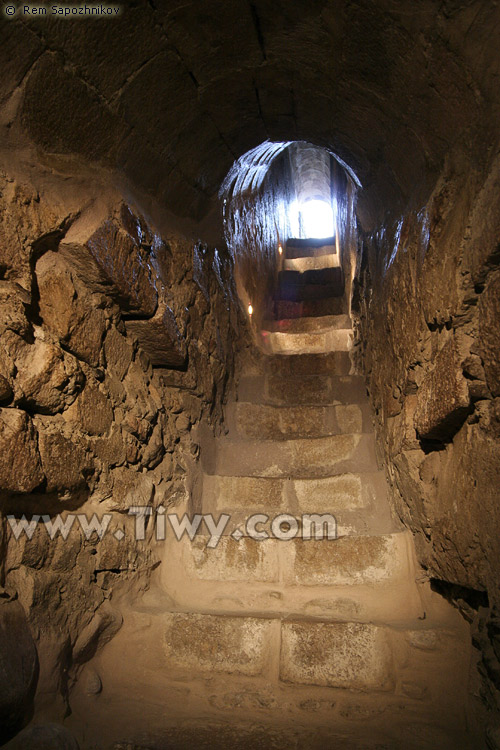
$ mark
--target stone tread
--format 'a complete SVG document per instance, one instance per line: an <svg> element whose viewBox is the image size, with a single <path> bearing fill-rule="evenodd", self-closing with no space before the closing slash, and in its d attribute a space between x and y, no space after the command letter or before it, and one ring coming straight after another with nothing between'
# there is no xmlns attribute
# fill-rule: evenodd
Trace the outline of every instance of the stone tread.
<svg viewBox="0 0 500 750"><path fill-rule="evenodd" d="M255 375L241 378L238 387L238 400L258 404L264 404L278 406L323 406L327 407L340 405L367 404L366 386L363 377L352 375L341 376L322 374L310 374L299 377L277 374Z"/></svg>
<svg viewBox="0 0 500 750"><path fill-rule="evenodd" d="M346 434L326 437L276 441L268 440L232 440L225 438L216 438L214 451L204 456L203 467L206 473L234 476L288 477L301 478L319 478L354 472L372 472L378 470L373 434Z"/></svg>
<svg viewBox="0 0 500 750"><path fill-rule="evenodd" d="M348 315L343 314L341 315L332 315L274 320L264 321L263 330L272 332L291 333L310 333L310 332L340 329L352 329L352 321Z"/></svg>
<svg viewBox="0 0 500 750"><path fill-rule="evenodd" d="M373 429L371 413L368 403L357 403L338 404L334 406L295 406L259 404L242 401L229 403L225 410L225 420L229 437L248 439L272 439L277 440L294 438L323 437L331 435L355 433L371 433Z"/></svg>
<svg viewBox="0 0 500 750"><path fill-rule="evenodd" d="M351 328L344 329L331 329L318 331L298 333L271 332L263 331L262 336L264 350L269 353L280 354L295 354L324 353L334 351L351 351L353 342L353 333Z"/></svg>

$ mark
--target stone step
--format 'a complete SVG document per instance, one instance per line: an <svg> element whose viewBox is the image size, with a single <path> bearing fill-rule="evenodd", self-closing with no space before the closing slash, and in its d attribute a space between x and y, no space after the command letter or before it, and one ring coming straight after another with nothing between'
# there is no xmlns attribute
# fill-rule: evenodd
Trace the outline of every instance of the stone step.
<svg viewBox="0 0 500 750"><path fill-rule="evenodd" d="M343 279L340 273L334 283L319 283L315 284L311 283L307 283L296 284L288 282L280 283L275 293L275 299L295 302L306 301L314 301L322 299L338 298L342 296L344 291Z"/></svg>
<svg viewBox="0 0 500 750"><path fill-rule="evenodd" d="M424 617L424 610L417 588L414 583L415 570L410 537L406 531L376 536L348 536L337 539L309 540L297 538L286 541L272 537L259 541L245 535L238 539L223 535L217 540L201 534L195 535L192 541L185 535L179 541L170 529L167 533L165 551L169 564L161 567L161 586L176 606L203 612L246 613L270 616L308 616L336 621L348 619L355 621L400 622L409 617Z"/></svg>
<svg viewBox="0 0 500 750"><path fill-rule="evenodd" d="M330 297L338 297L342 295L344 290L344 282L342 268L339 266L329 268L308 270L302 273L298 271L284 270L279 272L277 287L275 294L276 299L293 301L312 300Z"/></svg>
<svg viewBox="0 0 500 750"><path fill-rule="evenodd" d="M324 255L336 255L335 239L333 237L329 238L323 238L319 240L305 239L298 239L292 238L287 241L285 254L287 259L311 257L320 257Z"/></svg>
<svg viewBox="0 0 500 750"><path fill-rule="evenodd" d="M264 376L255 375L241 378L238 387L238 400L258 404L267 404L277 406L335 406L341 404L349 405L358 404L368 404L364 379L360 376L350 375L343 376L329 375L306 375L299 377L288 377L277 375L269 374Z"/></svg>
<svg viewBox="0 0 500 750"><path fill-rule="evenodd" d="M79 674L71 696L72 714L67 721L70 726L91 716L85 738L90 747L119 748L104 738L121 737L120 747L149 748L163 747L238 750L255 747L278 750L318 750L337 746L351 750L403 747L407 750L450 750L473 747L465 744L465 717L462 713L462 685L466 685L470 648L465 632L414 618L395 628L376 623L318 622L310 618L292 619L214 614L166 609L159 590L153 590L132 609L125 609L123 628ZM98 671L106 692L98 700L87 692L88 669ZM123 659L123 653L133 653L136 659Z"/></svg>
<svg viewBox="0 0 500 750"><path fill-rule="evenodd" d="M352 362L349 352L337 352L335 351L322 354L304 354L281 356L283 355L269 356L265 357L265 368L268 373L282 378L297 377L297 378L314 375L330 375L334 376L343 375L350 375L352 368Z"/></svg>
<svg viewBox="0 0 500 750"><path fill-rule="evenodd" d="M333 351L351 351L353 343L353 333L351 328L328 330L310 333L304 333L262 332L262 339L264 351L270 354L294 354L325 353Z"/></svg>
<svg viewBox="0 0 500 750"><path fill-rule="evenodd" d="M346 309L346 302L344 297L333 297L333 298L299 301L275 300L273 304L274 314L277 320L278 319L308 317L344 314Z"/></svg>
<svg viewBox="0 0 500 750"><path fill-rule="evenodd" d="M202 500L200 504L204 513L211 513L215 515L225 512L250 514L265 511L269 513L289 512L298 516L303 513L331 513L335 514L363 512L366 516L369 509L374 509L379 517L390 517L385 476L381 470L376 472L352 473L317 479L298 479L216 475L204 475L202 485Z"/></svg>
<svg viewBox="0 0 500 750"><path fill-rule="evenodd" d="M302 273L306 271L323 269L337 266L339 262L339 259L337 255L328 253L329 254L316 255L301 257L295 257L285 258L283 264L285 270L298 271Z"/></svg>
<svg viewBox="0 0 500 750"><path fill-rule="evenodd" d="M335 315L284 319L264 321L263 325L263 329L271 332L294 333L299 333L316 332L337 329L352 329L352 322L348 315L343 314L341 315Z"/></svg>
<svg viewBox="0 0 500 750"><path fill-rule="evenodd" d="M229 436L236 438L274 439L316 437L340 434L372 432L371 410L368 403L348 403L332 406L275 406L239 401L229 403L225 409L225 423Z"/></svg>
<svg viewBox="0 0 500 750"><path fill-rule="evenodd" d="M378 469L375 452L374 436L370 434L354 434L328 436L327 437L272 441L273 440L232 440L224 437L215 439L212 450L205 450L202 455L202 468L206 473L230 476L254 476L271 477L320 478L348 473L374 471Z"/></svg>
<svg viewBox="0 0 500 750"><path fill-rule="evenodd" d="M306 516L325 515L324 520L330 519L331 527L338 536L355 536L382 535L394 532L396 527L389 510L386 481L383 472L368 472L364 474L348 474L320 479L303 479L297 480L260 477L249 477L205 475L200 486L193 491L198 498L196 505L205 514L211 514L216 524L223 514L229 517L222 529L223 535L232 535L237 529L237 535L252 536L249 519L258 514L266 514L268 519L261 520L259 528L271 535L273 517L284 514L291 514L297 521L298 530L307 527Z"/></svg>

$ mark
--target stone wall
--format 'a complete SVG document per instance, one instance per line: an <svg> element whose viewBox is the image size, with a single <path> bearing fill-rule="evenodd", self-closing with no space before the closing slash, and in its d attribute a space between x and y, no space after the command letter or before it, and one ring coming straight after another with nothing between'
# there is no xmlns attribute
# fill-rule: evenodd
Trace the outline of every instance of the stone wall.
<svg viewBox="0 0 500 750"><path fill-rule="evenodd" d="M499 508L500 444L500 218L499 161L495 156L479 166L456 154L449 161L426 206L391 219L377 232L361 238L361 267L354 289L353 306L357 314L360 360L366 374L377 423L379 442L385 457L396 512L415 535L419 558L438 591L453 601L472 624L475 644L481 649L482 699L492 708L499 708L500 660L498 575L500 570Z"/></svg>
<svg viewBox="0 0 500 750"><path fill-rule="evenodd" d="M260 344L261 326L263 320L272 317L272 297L281 260L278 250L280 241L284 250L286 240L291 234L287 208L291 201L295 199L288 154L284 152L273 160L258 189L252 189L251 184L244 190L234 195L229 193L225 207L225 230L227 241L234 258L236 279L239 295L245 307L252 305L253 313L251 322L254 340Z"/></svg>
<svg viewBox="0 0 500 750"><path fill-rule="evenodd" d="M202 423L217 432L222 416L222 405L234 374L240 315L235 296L231 261L226 251L155 231L139 212L110 191L107 199L94 200L90 187L76 193L65 179L56 191L40 190L36 180L23 182L4 173L1 180L0 218L0 632L15 622L19 648L2 638L0 645L0 669L12 682L12 690L0 691L0 724L8 734L29 714L33 691L37 687L36 708L48 707L45 716L60 718L68 711L68 692L76 672L121 626L121 615L113 604L114 592L125 586L133 593L147 586L150 572L158 563L149 528L144 542L134 540L135 516L128 516L130 506L168 507L183 497L200 449L190 430ZM109 531L100 539L96 531L85 534L76 519L66 540L58 533L51 540L49 530L59 513L67 521L69 512L90 518L109 514ZM42 516L30 541L23 532L17 542L7 515L18 519ZM35 639L39 666L38 680L34 647L30 631ZM24 658L23 679L16 675Z"/></svg>

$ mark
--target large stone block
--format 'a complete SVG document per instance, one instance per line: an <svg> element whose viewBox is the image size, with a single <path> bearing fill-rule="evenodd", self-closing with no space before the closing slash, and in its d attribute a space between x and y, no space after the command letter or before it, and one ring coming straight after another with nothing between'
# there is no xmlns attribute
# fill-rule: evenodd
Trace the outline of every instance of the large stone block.
<svg viewBox="0 0 500 750"><path fill-rule="evenodd" d="M440 440L448 440L463 422L469 411L470 407L469 389L463 374L455 342L451 338L436 357L433 370L426 376L418 390L417 397L417 406L415 416L415 427L420 438Z"/></svg>
<svg viewBox="0 0 500 750"><path fill-rule="evenodd" d="M33 409L42 414L55 414L62 411L73 403L82 388L85 379L78 360L49 340L45 340L45 333L41 328L35 328L35 341L30 345L22 339L6 341L6 345L15 363L17 374L14 385L16 403Z"/></svg>
<svg viewBox="0 0 500 750"><path fill-rule="evenodd" d="M33 695L36 678L37 664L37 657L35 645L28 626L24 612L19 602L0 598L0 742L7 737L8 731L14 729L28 712ZM27 744L22 747L32 747Z"/></svg>
<svg viewBox="0 0 500 750"><path fill-rule="evenodd" d="M95 384L88 384L71 407L65 411L64 417L67 421L76 424L82 430L92 435L102 435L108 432L113 420L113 410L109 400L103 392Z"/></svg>
<svg viewBox="0 0 500 750"><path fill-rule="evenodd" d="M79 444L68 436L57 430L57 426L50 426L42 420L35 418L35 423L38 430L38 444L43 470L47 480L46 489L49 492L81 489L87 486L89 476L92 472L92 462L83 445Z"/></svg>
<svg viewBox="0 0 500 750"><path fill-rule="evenodd" d="M180 332L173 312L166 304L162 303L153 318L148 320L130 321L126 323L127 333L137 337L140 346L149 357L153 365L163 367L180 367L184 364L187 352L185 342Z"/></svg>
<svg viewBox="0 0 500 750"><path fill-rule="evenodd" d="M130 219L130 211L123 205L114 215L98 222L95 217L84 216L74 224L60 244L60 251L78 273L81 279L90 290L110 295L119 305L124 315L142 318L153 317L157 307L159 282L158 264L155 251L161 252L161 241L146 244L142 242L142 230L136 231L138 224Z"/></svg>
<svg viewBox="0 0 500 750"><path fill-rule="evenodd" d="M257 541L245 536L237 542L231 536L223 536L215 548L207 547L208 538L201 536L196 536L192 542L186 542L186 550L189 555L191 566L196 577L205 580L255 582L260 582L278 580L278 565L276 545L271 540Z"/></svg>
<svg viewBox="0 0 500 750"><path fill-rule="evenodd" d="M220 672L235 673L250 676L261 674L265 669L268 661L273 621L246 617L241 618L185 613L173 613L165 616L165 636L164 645L168 661L174 667L205 672Z"/></svg>
<svg viewBox="0 0 500 750"><path fill-rule="evenodd" d="M203 489L204 497L210 502L215 500L214 505L219 509L278 509L283 503L283 485L282 480L272 478L205 475L203 481Z"/></svg>
<svg viewBox="0 0 500 750"><path fill-rule="evenodd" d="M303 585L352 585L382 582L404 575L408 572L407 551L403 533L384 536L347 536L332 540L295 540L294 582Z"/></svg>
<svg viewBox="0 0 500 750"><path fill-rule="evenodd" d="M315 685L356 690L390 690L393 683L390 650L386 635L382 629L372 625L352 623L284 623L282 627L282 643L280 665L280 676L282 680L299 684Z"/></svg>
<svg viewBox="0 0 500 750"><path fill-rule="evenodd" d="M9 490L15 492L29 492L36 488L42 481L44 476L38 451L36 434L30 417L23 411L11 408L1 408L0 413L0 486L2 490Z"/></svg>
<svg viewBox="0 0 500 750"><path fill-rule="evenodd" d="M97 303L102 304L102 298L96 299L73 278L69 265L61 256L54 252L47 252L38 261L36 267L37 282L40 296L39 301L40 314L45 325L58 336L68 350L89 364L95 366L99 364L100 351L106 323L104 311L97 307Z"/></svg>
<svg viewBox="0 0 500 750"><path fill-rule="evenodd" d="M363 507L364 501L362 490L362 480L360 474L345 474L321 479L294 480L293 484L300 510L307 513L323 513L327 512L334 513L341 510L351 510Z"/></svg>

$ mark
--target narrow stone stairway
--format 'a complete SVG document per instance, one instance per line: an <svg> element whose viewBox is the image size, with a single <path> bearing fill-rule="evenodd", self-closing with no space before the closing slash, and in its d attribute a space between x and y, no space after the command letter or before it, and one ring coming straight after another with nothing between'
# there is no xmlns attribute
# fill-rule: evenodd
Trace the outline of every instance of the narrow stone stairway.
<svg viewBox="0 0 500 750"><path fill-rule="evenodd" d="M231 516L218 545L212 547L204 526L198 534L178 541L168 532L157 588L138 598L135 608L124 609L124 627L94 660L105 687L98 701L77 694L74 701L77 713L92 712L88 728L103 725L102 734L135 744L112 747L177 748L264 748L308 750L313 748L384 749L468 748L465 702L470 653L468 630L458 613L431 590L416 562L412 535L391 516L384 473L377 462L371 416L363 378L353 372L351 359L352 331L348 315L331 313L271 321L266 327L266 356L240 379L236 400L226 406L227 433L202 453L202 474L184 508L175 511ZM337 539L274 538L271 521L281 514L291 514L301 525L304 514L332 514L337 521ZM331 253L314 254L309 248L292 258L301 273L309 273ZM260 541L249 531L248 518L260 519L254 528L269 535ZM145 735L138 737L132 731L142 717ZM322 298L334 307L340 296ZM134 653L133 668L128 666L127 653Z"/></svg>

